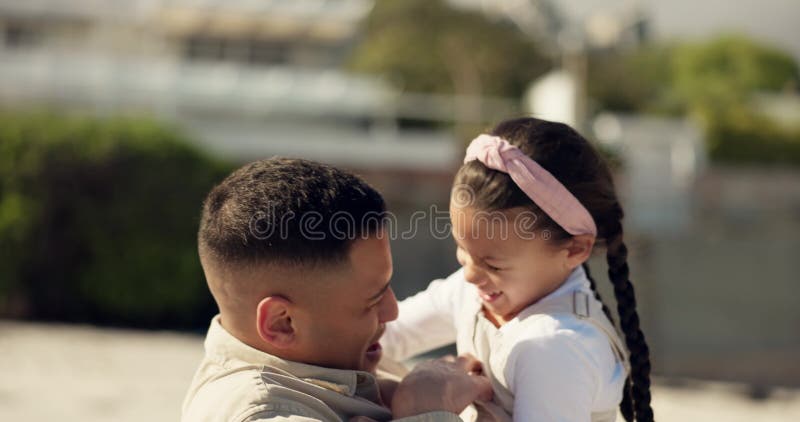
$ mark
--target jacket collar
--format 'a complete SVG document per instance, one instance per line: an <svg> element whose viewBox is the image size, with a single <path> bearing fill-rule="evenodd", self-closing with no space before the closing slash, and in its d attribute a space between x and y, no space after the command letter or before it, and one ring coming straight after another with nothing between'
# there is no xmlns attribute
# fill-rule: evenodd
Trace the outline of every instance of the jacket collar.
<svg viewBox="0 0 800 422"><path fill-rule="evenodd" d="M256 349L246 344L229 333L221 324L220 315L216 315L212 320L204 345L207 356L227 368L249 365L267 367L273 372L280 372L284 375L292 376L333 391L350 396L355 395L359 387L366 387L369 391L376 382L373 374L363 371L335 369L286 360Z"/></svg>

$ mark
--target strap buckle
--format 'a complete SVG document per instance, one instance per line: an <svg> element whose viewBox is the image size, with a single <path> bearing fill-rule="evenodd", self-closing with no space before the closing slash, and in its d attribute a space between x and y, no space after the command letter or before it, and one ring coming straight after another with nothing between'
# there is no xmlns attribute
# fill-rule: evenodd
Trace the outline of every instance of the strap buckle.
<svg viewBox="0 0 800 422"><path fill-rule="evenodd" d="M584 319L590 317L590 300L589 295L583 292L577 291L573 293L573 312L580 318Z"/></svg>

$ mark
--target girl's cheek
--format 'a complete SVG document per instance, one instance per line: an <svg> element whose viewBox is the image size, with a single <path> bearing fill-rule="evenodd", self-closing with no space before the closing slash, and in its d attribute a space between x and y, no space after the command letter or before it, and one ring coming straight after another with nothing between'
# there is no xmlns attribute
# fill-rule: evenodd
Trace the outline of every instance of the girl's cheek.
<svg viewBox="0 0 800 422"><path fill-rule="evenodd" d="M457 262L462 266L466 266L466 260L464 255L464 251L460 248L458 248L456 254Z"/></svg>

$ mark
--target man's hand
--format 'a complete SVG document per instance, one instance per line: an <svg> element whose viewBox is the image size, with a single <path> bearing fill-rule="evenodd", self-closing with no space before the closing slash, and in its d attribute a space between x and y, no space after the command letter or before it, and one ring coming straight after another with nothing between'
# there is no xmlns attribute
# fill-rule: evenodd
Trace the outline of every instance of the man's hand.
<svg viewBox="0 0 800 422"><path fill-rule="evenodd" d="M402 381L398 386L392 401L392 410L394 419L435 411L447 411L458 414L462 412L469 404L476 400L490 401L492 397L491 381L481 374L481 363L471 355L464 355L457 358L451 356L418 364Z"/></svg>

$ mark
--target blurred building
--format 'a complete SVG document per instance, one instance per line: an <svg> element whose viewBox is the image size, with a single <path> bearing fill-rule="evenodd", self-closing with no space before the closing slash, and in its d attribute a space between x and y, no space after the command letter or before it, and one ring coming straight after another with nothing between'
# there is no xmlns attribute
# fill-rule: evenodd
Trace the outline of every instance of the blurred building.
<svg viewBox="0 0 800 422"><path fill-rule="evenodd" d="M404 115L396 110L394 94L380 79L341 72L342 64L358 36L359 24L374 4L369 0L301 1L114 0L41 0L27 1L1 0L0 13L0 103L6 107L45 106L102 113L147 113L181 126L213 152L239 161L275 154L301 156L353 167L392 167L423 170L449 170L457 160L457 147L449 132L435 130L399 131L395 122Z"/></svg>
<svg viewBox="0 0 800 422"><path fill-rule="evenodd" d="M800 367L796 363L800 350L800 309L792 292L798 278L796 258L800 250L800 173L795 169L709 165L700 130L686 120L628 115L602 114L595 119L593 126L596 137L622 158L624 171L617 175L617 186L626 210L625 226L632 277L636 286L642 320L651 349L653 368L658 373L672 376L744 381L756 386L753 394L763 394L763 388L772 385L800 386ZM613 293L607 284L599 283L606 299L613 298ZM793 102L776 104L777 110L791 109ZM599 269L606 265L599 256L592 264Z"/></svg>
<svg viewBox="0 0 800 422"><path fill-rule="evenodd" d="M350 74L341 69L348 54L360 35L360 25L375 3L371 0L29 0L0 0L0 109L47 109L99 115L144 114L178 127L209 152L229 160L243 162L276 155L313 159L354 169L383 192L397 218L397 232L417 231L393 249L397 264L395 276L401 295L410 294L435 274L442 274L456 265L451 242L432 240L427 220L412 222L412 214L436 202L445 210L452 176L464 149L448 125L454 119L457 101L492 101L396 93L379 78ZM422 125L404 126L397 123L406 120L424 121ZM500 99L498 107L510 107Z"/></svg>
<svg viewBox="0 0 800 422"><path fill-rule="evenodd" d="M625 194L626 210L628 215L626 227L635 233L656 236L679 236L694 229L693 222L697 183L705 175L708 159L702 129L687 119L602 113L593 120L593 133L608 148L619 155L625 166L624 176L619 187Z"/></svg>

